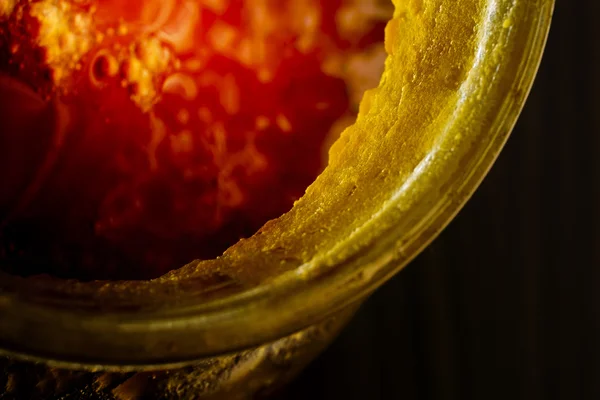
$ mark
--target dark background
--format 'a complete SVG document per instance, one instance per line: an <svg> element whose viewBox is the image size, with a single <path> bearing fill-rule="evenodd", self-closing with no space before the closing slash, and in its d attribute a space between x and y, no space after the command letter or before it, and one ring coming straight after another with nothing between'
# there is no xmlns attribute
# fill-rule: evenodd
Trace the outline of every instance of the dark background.
<svg viewBox="0 0 600 400"><path fill-rule="evenodd" d="M600 0L558 0L548 49L532 94L511 139L494 168L474 197L447 230L417 260L374 295L332 347L287 389L281 399L434 399L487 400L502 399L553 400L600 399L600 186L600 20Z"/></svg>

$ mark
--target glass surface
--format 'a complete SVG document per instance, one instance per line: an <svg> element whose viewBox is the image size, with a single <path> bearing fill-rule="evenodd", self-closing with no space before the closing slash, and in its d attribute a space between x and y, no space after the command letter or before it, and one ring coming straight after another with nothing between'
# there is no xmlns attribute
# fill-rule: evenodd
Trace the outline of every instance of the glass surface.
<svg viewBox="0 0 600 400"><path fill-rule="evenodd" d="M86 283L55 280L28 280L6 275L0 276L0 346L6 354L72 367L136 370L181 366L197 360L266 343L304 329L361 300L396 273L433 240L459 210L484 177L510 134L533 82L548 34L554 1L547 0L401 0L388 30L388 68L381 85L364 103L360 118L332 148L330 165L289 213L267 224L257 235L236 245L219 259L193 263L158 280L146 282Z"/></svg>

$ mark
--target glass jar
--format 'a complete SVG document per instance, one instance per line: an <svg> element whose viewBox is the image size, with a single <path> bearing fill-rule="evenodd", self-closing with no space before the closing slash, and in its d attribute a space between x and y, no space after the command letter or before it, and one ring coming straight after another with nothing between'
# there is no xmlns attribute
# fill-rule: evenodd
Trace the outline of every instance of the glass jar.
<svg viewBox="0 0 600 400"><path fill-rule="evenodd" d="M332 148L330 165L289 213L265 225L256 235L235 245L218 259L193 263L154 281L81 283L50 278L24 279L4 274L0 276L0 349L14 360L42 362L47 375L53 377L48 390L67 390L61 379L77 390L109 391L115 396L155 395L160 398L216 397L245 398L267 393L289 379L329 344L366 297L401 269L438 235L478 186L505 143L531 88L544 48L555 1L548 0L395 0L396 12L387 29L388 63L380 87L366 95L359 119ZM17 361L6 361L9 369Z"/></svg>

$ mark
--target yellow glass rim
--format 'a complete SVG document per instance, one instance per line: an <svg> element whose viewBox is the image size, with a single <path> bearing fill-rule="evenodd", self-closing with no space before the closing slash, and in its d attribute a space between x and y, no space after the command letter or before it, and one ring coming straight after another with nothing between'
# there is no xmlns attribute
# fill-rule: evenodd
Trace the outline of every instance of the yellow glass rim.
<svg viewBox="0 0 600 400"><path fill-rule="evenodd" d="M463 73L449 64L449 74L445 74L445 64L431 70L431 76L442 77L449 87L444 88L452 102L440 103L436 113L417 129L430 132L432 140L420 142L416 138L414 146L427 147L427 151L416 157L409 173L396 177L397 190L386 192L386 200L353 230L325 250L311 255L279 274L267 277L266 282L226 296L203 297L206 301L177 303L178 289L194 287L192 278L185 280L174 274L139 288L139 296L151 296L155 284L161 284L174 300L172 306L163 308L124 307L117 312L104 310L102 300L120 284L96 283L88 285L95 293L83 307L58 300L53 302L41 286L31 287L25 280L13 277L0 277L0 348L4 353L70 367L132 369L180 366L202 358L247 348L271 341L305 328L346 307L362 300L406 265L442 231L474 192L498 156L518 118L532 85L542 57L554 7L554 0L462 0L458 6L456 0L394 0L398 5L394 21L453 26L452 16L475 17L476 39L469 55L471 64ZM356 122L379 130L374 114L387 98L383 91L374 95L365 112L374 117ZM416 60L436 65L429 58L439 50L433 46L410 54ZM414 40L429 40L451 54L445 43L453 38L427 38L427 32L415 32ZM418 97L420 88L427 90L427 71L424 77L402 77L414 81L409 92ZM308 209L316 205L318 182L298 207ZM439 11L446 19L426 21L428 7ZM352 146L352 131L332 149L335 164L335 147ZM424 115L432 114L426 108L437 104L413 105ZM240 245L250 249L260 241ZM199 271L201 266L188 266L188 271ZM271 233L265 228L264 235L278 233L275 227ZM352 160L338 160L341 166ZM380 179L394 179L386 174Z"/></svg>

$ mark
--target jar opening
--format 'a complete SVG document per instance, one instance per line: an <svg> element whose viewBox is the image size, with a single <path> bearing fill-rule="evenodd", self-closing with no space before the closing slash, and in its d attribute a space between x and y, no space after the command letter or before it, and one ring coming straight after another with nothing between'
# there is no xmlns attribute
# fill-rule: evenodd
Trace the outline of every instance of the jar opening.
<svg viewBox="0 0 600 400"><path fill-rule="evenodd" d="M355 119L364 92L378 85L387 55L384 46L385 27L394 12L390 0L280 1L248 0L199 2L195 1L40 0L13 2L0 16L0 116L4 126L0 138L0 168L5 187L0 198L0 267L12 274L23 276L47 274L60 278L87 280L143 280L156 278L191 261L218 257L231 245L254 234L262 225L288 211L327 164L328 148Z"/></svg>

